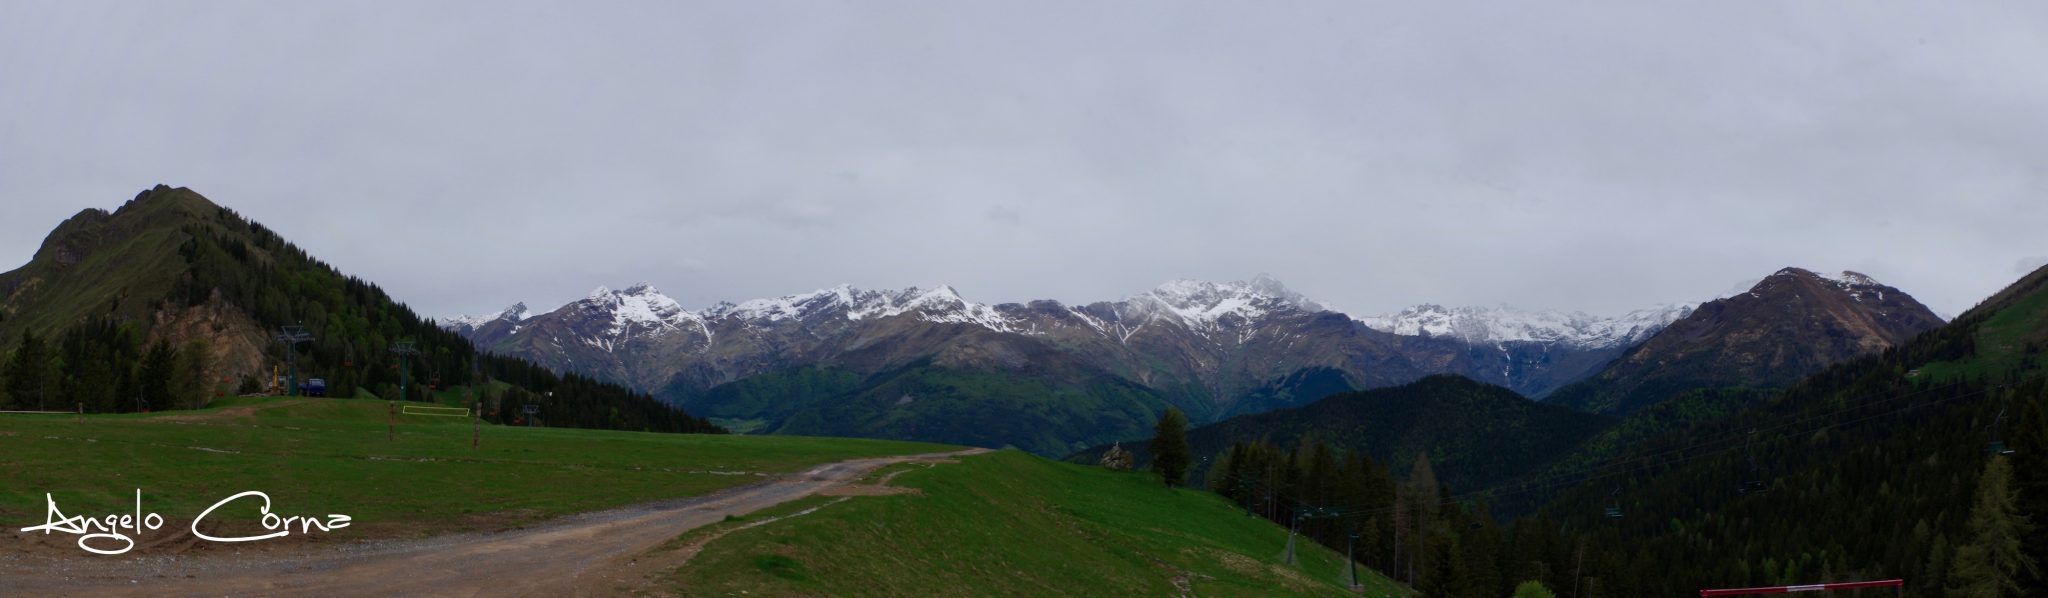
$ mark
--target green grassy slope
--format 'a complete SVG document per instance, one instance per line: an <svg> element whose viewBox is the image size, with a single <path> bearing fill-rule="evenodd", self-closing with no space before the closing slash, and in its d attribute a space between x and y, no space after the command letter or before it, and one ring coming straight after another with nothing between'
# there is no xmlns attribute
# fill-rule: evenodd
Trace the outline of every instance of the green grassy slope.
<svg viewBox="0 0 2048 598"><path fill-rule="evenodd" d="M186 522L219 499L250 489L268 493L280 508L297 513L339 513L354 516L357 525L328 536L335 540L515 525L550 516L695 495L758 481L766 474L796 471L815 464L859 457L944 451L950 447L906 442L820 438L666 434L483 425L480 449L471 449L472 421L462 417L399 416L396 441L387 441L387 402L370 400L226 399L206 410L151 414L91 415L78 424L71 416L0 416L0 517L10 521L40 520L47 491L67 514L133 511L134 491L143 491L143 509Z"/></svg>
<svg viewBox="0 0 2048 598"><path fill-rule="evenodd" d="M0 346L11 347L24 330L59 331L91 314L109 314L125 319L143 319L155 313L154 299L170 295L185 264L177 250L187 237L179 229L158 224L202 219L209 207L193 201L130 202L128 211L122 219L101 210L86 210L60 224L30 262L17 270L0 273Z"/></svg>
<svg viewBox="0 0 2048 598"><path fill-rule="evenodd" d="M922 494L856 497L807 514L740 531L711 542L687 565L668 574L673 589L685 595L1154 596L1188 595L1227 596L1348 595L1342 556L1303 540L1296 546L1303 564L1294 567L1281 562L1287 530L1248 516L1217 496L1199 491L1162 488L1152 476L1053 462L1013 451L1003 451L903 473L890 484L919 490ZM1366 569L1358 569L1367 596L1400 596L1400 587Z"/></svg>

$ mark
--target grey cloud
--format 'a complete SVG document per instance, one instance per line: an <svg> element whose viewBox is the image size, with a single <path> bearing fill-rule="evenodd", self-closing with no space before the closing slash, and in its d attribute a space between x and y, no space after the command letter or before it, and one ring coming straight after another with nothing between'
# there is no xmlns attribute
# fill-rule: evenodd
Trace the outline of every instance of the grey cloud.
<svg viewBox="0 0 2048 598"><path fill-rule="evenodd" d="M1953 314L2011 282L2010 260L2043 254L2038 232L2048 221L2047 122L2037 114L2048 101L2048 3L1920 4L1820 3L983 3L424 3L400 5L10 3L0 7L0 198L0 259L26 260L49 227L83 207L110 207L155 182L189 186L279 230L344 270L370 278L431 314L490 312L519 299L539 307L643 279L694 303L797 292L841 282L880 287L950 283L977 301L1114 299L1172 277L1239 279L1264 270L1320 301L1370 314L1421 302L1572 308L1611 313L1655 303L1701 299L1784 266L1864 270Z"/></svg>
<svg viewBox="0 0 2048 598"><path fill-rule="evenodd" d="M2045 266L2048 266L2048 256L2033 256L2019 259L2015 264L2012 273L2020 275L2029 274Z"/></svg>
<svg viewBox="0 0 2048 598"><path fill-rule="evenodd" d="M1011 225L1018 225L1022 223L1022 215L1020 211L1014 207L1001 205L991 207L987 212L986 215L989 220L994 222Z"/></svg>

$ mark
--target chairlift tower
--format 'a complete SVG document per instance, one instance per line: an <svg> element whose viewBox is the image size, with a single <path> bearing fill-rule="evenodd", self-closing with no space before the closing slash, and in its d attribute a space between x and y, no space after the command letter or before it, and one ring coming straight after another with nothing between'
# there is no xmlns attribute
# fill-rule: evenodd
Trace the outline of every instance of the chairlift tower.
<svg viewBox="0 0 2048 598"><path fill-rule="evenodd" d="M1362 535L1358 528L1355 524L1352 529L1347 535L1347 568L1350 579L1350 586L1353 591L1361 590L1361 586L1358 581L1354 547Z"/></svg>
<svg viewBox="0 0 2048 598"><path fill-rule="evenodd" d="M1986 454L1994 456L2009 455L2014 454L2014 450L2008 447L2005 441L2004 426L2006 415L2005 396L2001 395L1999 409L1993 421L1987 428L1989 438L1984 450Z"/></svg>
<svg viewBox="0 0 2048 598"><path fill-rule="evenodd" d="M1745 442L1749 464L1749 473L1739 489L1739 494L1749 494L1763 492L1768 489L1768 485L1762 477L1759 459L1757 453L1757 431L1752 428Z"/></svg>
<svg viewBox="0 0 2048 598"><path fill-rule="evenodd" d="M286 396L297 396L299 392L296 374L296 346L315 339L305 326L297 325L287 325L281 327L281 333L274 337L285 344L288 369Z"/></svg>
<svg viewBox="0 0 2048 598"><path fill-rule="evenodd" d="M389 350L392 354L396 355L400 366L399 396L397 400L408 400L407 387L412 359L419 353L415 341L408 339L394 342Z"/></svg>

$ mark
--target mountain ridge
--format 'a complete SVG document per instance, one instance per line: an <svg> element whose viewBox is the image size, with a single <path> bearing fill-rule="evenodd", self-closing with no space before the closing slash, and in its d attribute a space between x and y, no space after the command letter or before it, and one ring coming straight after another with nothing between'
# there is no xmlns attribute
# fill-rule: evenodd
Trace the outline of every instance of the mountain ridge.
<svg viewBox="0 0 2048 598"><path fill-rule="evenodd" d="M481 354L465 338L418 316L370 282L343 274L267 228L186 188L158 185L141 192L114 211L87 209L55 226L29 263L0 275L0 344L21 356L31 334L48 350L27 350L28 357L48 360L47 366L7 375L35 377L36 397L9 397L34 406L47 400L51 389L90 413L202 406L239 378L242 393L260 392L287 363L295 364L301 379L322 378L335 396L373 395L394 400L432 401L429 392L445 374L455 387L480 375L503 382L488 398L479 393L474 406L533 404L543 409L550 425L662 431L718 431L714 426L644 394L570 372L560 375L516 358ZM295 360L276 339L280 326L302 326L311 338L295 345ZM414 353L394 354L387 350L397 341L413 341ZM509 424L519 409L499 408L489 416ZM163 373L170 361L185 363L176 377ZM399 359L420 367L401 371Z"/></svg>
<svg viewBox="0 0 2048 598"><path fill-rule="evenodd" d="M1856 356L1885 350L1944 323L1936 314L1904 292L1852 271L1828 276L1797 267L1785 267L1759 281L1747 291L1705 303L1630 350L1596 374L1559 391L1550 400L1579 409L1622 416L1688 390L1728 387L1772 388L1788 386L1804 376Z"/></svg>
<svg viewBox="0 0 2048 598"><path fill-rule="evenodd" d="M993 304L969 301L950 285L877 291L842 285L777 297L727 302L692 311L643 282L619 291L601 286L584 298L543 313L516 305L492 317L457 317L443 324L488 351L524 357L555 369L621 382L708 416L751 430L852 435L915 434L912 438L954 443L1025 446L1049 456L1141 432L1164 406L1177 406L1199 422L1311 402L1333 392L1404 384L1437 373L1455 373L1537 395L1584 375L1619 354L1621 344L1506 340L1480 345L1455 337L1406 336L1380 331L1260 275L1249 280L1216 282L1176 279L1119 300L1071 304L1050 300ZM1015 437L993 438L941 419L938 409L957 410L949 401L966 399L967 389L1006 401L1049 403L1035 407L1006 404L991 412L1024 413L1060 430L1049 434L986 420L983 427L1011 430ZM1061 414L1067 410L1114 404L1111 417L1074 419ZM829 421L798 415L796 404L837 411ZM1012 388L1046 388L1040 399L1009 392ZM1635 326L1656 326L1655 316L1640 316ZM865 421L867 427L846 428L846 421ZM927 397L898 406L903 397ZM868 405L866 413L844 405Z"/></svg>

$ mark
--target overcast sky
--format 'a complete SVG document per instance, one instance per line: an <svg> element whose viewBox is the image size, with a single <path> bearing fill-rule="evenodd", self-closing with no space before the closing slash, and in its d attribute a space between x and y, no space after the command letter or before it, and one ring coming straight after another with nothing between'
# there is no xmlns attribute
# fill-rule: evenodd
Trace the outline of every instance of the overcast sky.
<svg viewBox="0 0 2048 598"><path fill-rule="evenodd" d="M1266 271L1311 297L1360 315L1426 302L1578 309L1598 314L1709 297L1786 265L1866 272L1953 316L2048 258L2048 2L1822 2L1788 2L824 2L608 3L598 7L491 2L0 3L0 270L28 260L50 227L85 207L113 208L153 183L190 187L273 228L348 273L369 278L428 315L491 312L518 300L549 309L600 286L649 281L691 307L850 283L871 289L949 283L976 302L1116 299L1173 278L1236 280Z"/></svg>

